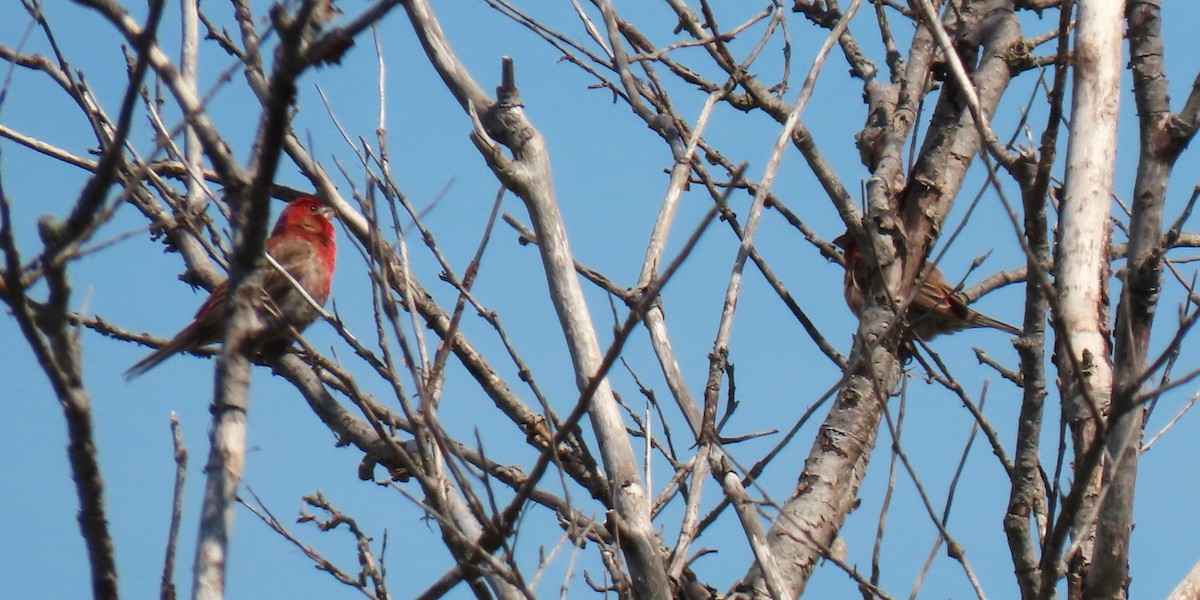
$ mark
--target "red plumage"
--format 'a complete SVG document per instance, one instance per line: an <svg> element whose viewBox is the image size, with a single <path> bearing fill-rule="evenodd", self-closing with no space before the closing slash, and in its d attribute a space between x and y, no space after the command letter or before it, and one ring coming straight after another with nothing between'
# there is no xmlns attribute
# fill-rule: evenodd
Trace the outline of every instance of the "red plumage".
<svg viewBox="0 0 1200 600"><path fill-rule="evenodd" d="M907 321L914 336L927 341L940 334L951 333L968 328L991 327L1016 336L1022 332L1013 326L982 314L968 307L965 298L946 283L940 270L929 264L922 283L908 308ZM865 304L864 286L871 282L869 267L857 245L849 233L845 233L834 240L834 244L842 248L845 261L845 297L848 306L856 316L860 316Z"/></svg>
<svg viewBox="0 0 1200 600"><path fill-rule="evenodd" d="M335 232L330 219L334 212L312 197L301 197L291 202L283 211L265 245L265 249L319 305L323 306L328 299L336 256ZM261 302L255 303L262 329L249 333L257 348L275 342L290 341L290 326L301 332L320 314L303 296L288 279L268 264L262 278ZM139 376L176 353L194 349L222 340L229 310L227 281L220 284L198 309L192 322L165 344L129 368L124 375L128 380Z"/></svg>

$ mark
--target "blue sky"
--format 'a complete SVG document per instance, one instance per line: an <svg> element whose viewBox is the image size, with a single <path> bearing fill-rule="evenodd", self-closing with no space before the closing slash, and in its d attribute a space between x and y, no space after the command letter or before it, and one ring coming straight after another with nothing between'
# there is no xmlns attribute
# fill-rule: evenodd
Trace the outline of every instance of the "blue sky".
<svg viewBox="0 0 1200 600"><path fill-rule="evenodd" d="M635 282L671 164L669 153L653 133L544 43L476 1L435 5L454 48L486 90L498 83L500 56L513 56L527 113L547 138L559 199L577 259L625 286ZM176 582L187 591L210 422L211 361L179 356L131 384L119 374L148 350L83 332L84 361L124 596L139 599L157 594L173 476L169 414L178 413L191 457ZM65 453L66 437L61 410L12 318L0 320L0 363L11 386L0 405L0 512L10 516L0 553L11 597L77 598L87 595L86 556L75 519L77 502ZM435 528L397 491L356 480L357 451L340 447L287 384L259 369L253 379L246 483L284 523L293 521L302 496L320 490L380 543L387 531L389 580L398 598L421 591L451 565ZM467 137L471 125L429 66L398 8L378 28L387 68L387 126L395 176L417 206L441 197L426 223L459 275L475 250L498 186ZM731 347L741 405L725 430L730 436L790 426L839 376L751 266L741 299ZM1200 522L1180 508L1200 502L1200 489L1188 470L1198 427L1189 416L1142 459L1134 546L1132 597L1163 597L1199 557ZM204 296L176 280L182 263L142 233L81 260L72 269L73 307L135 331L169 335L185 324ZM559 413L575 402L574 380L537 255L501 223L489 248L475 290L484 305L496 311ZM373 142L378 117L377 58L369 38L362 38L339 67L309 71L302 80L297 130L332 173L339 159L353 179L335 178L343 194L363 182L362 172L325 110L316 89L323 89L344 129ZM702 390L721 300L738 243L724 223L716 223L663 294L668 325L694 394ZM1007 490L999 464L977 439L956 494L950 526L991 598L1013 597L1012 569L1001 527ZM229 597L321 598L351 594L245 511L239 511L231 553ZM845 354L855 323L842 301L840 268L823 259L774 212L765 213L756 245L820 328ZM972 423L958 400L932 384L914 367L901 442L939 508ZM18 244L27 258L37 252L36 218L67 213L87 175L6 141L0 142L0 176L17 220ZM835 50L803 120L854 195L866 174L852 142L865 117L859 88ZM80 112L40 74L18 69L0 111L0 123L80 155L95 145ZM56 2L45 9L69 62L83 72L105 108L115 114L126 76L118 38L98 15ZM955 368L973 399L990 378L986 412L1011 450L1020 393L974 363L973 345L1013 367L1017 355L1001 333L978 331L938 339L933 347ZM459 367L451 364L442 412L449 431L465 441L478 433L493 460L531 464L523 439ZM936 536L907 477L898 473L883 551L883 588L905 597ZM1023 262L995 195L989 192L941 267L952 280L961 276L976 255L996 251L970 281ZM710 124L709 141L759 178L779 129L772 120L722 107ZM797 152L790 150L775 188L781 199L827 240L843 229ZM860 495L864 502L846 524L847 561L867 571L890 457L884 432ZM751 560L736 522L728 515L695 545L721 549L694 566L705 580L722 590L743 573ZM1168 68L1177 109L1200 65L1188 38L1199 9L1191 3L1171 3L1165 25ZM237 71L208 106L237 157L245 161L258 112ZM331 300L352 331L371 333L370 290L358 253L345 242ZM816 422L807 425L761 480L762 490L779 503L787 498L810 445ZM561 532L545 510L532 509L517 548L525 569L535 571L539 546L554 547ZM495 333L479 319L466 318L463 329L517 391L530 400ZM973 596L960 568L941 551L923 589L925 598ZM665 6L621 2L617 7L661 45L671 43L674 20ZM1137 136L1132 100L1124 96L1117 192L1128 197L1134 174ZM354 568L353 541L343 532L321 534L309 525L289 524L293 532L347 569ZM792 99L824 32L793 17ZM337 348L337 355L379 399L390 395L321 322L305 335L317 348ZM645 336L638 331L624 353L637 373L664 401L668 397ZM453 289L437 281L439 266L412 238L413 271L444 305L453 303ZM670 247L677 250L711 203L697 188L686 196ZM846 575L827 565L812 579L810 597L846 597L857 592ZM566 3L541 1L522 5L572 37L583 36ZM1019 324L1022 293L1013 287L983 299L980 310ZM0 6L0 44L18 47L29 20L14 2ZM1171 220L1190 192L1195 153L1186 153L1176 169L1167 214ZM601 340L611 339L612 312L603 293L585 284ZM211 86L232 65L231 58L205 46L201 87ZM1156 332L1159 348L1172 331L1180 295L1173 285L1166 292ZM538 592L555 595L570 565L570 547L556 555ZM1156 431L1197 389L1187 386L1163 399L1148 428ZM107 240L145 224L132 208L125 206L96 239ZM750 465L777 441L779 434L730 447L735 459ZM680 114L695 119L704 94L674 85L673 99ZM773 42L754 72L768 81L779 74L779 43ZM630 375L618 369L613 386L635 408L644 404ZM866 10L852 28L882 66ZM600 577L591 548L575 566L574 595L585 589L579 569ZM1026 73L1005 98L1011 108L1027 98L1035 77ZM956 223L984 178L975 171L950 222ZM151 131L139 118L131 138L141 152L152 151ZM676 502L656 524L673 540L681 508ZM296 168L285 161L276 180L300 188L308 187ZM173 4L162 29L164 47L177 47ZM1024 22L1028 36L1053 28L1056 16ZM1016 121L1011 111L998 115L994 126L1006 138ZM687 452L681 419L671 416L676 449ZM1057 426L1047 426L1044 460L1051 466ZM502 208L528 223L522 204L510 194ZM44 53L49 49L35 30L23 50ZM677 55L711 74L698 50ZM1186 343L1178 372L1195 367ZM709 482L705 510L715 504L719 490ZM660 460L653 477L660 485L670 474ZM223 4L206 7L229 27ZM747 36L734 46L744 53L754 41ZM732 200L739 212L750 204L743 195ZM892 21L901 44L911 34Z"/></svg>

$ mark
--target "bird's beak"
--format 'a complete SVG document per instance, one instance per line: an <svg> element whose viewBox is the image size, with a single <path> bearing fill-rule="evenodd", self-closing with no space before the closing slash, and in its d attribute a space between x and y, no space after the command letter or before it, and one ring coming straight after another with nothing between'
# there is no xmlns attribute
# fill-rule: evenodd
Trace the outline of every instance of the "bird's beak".
<svg viewBox="0 0 1200 600"><path fill-rule="evenodd" d="M318 211L320 215L328 220L332 220L336 215L335 209L329 206L322 205Z"/></svg>

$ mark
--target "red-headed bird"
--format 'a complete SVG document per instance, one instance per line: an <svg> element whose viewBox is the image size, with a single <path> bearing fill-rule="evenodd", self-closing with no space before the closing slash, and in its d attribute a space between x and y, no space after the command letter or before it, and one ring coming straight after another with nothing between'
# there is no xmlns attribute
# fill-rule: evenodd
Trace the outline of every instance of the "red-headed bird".
<svg viewBox="0 0 1200 600"><path fill-rule="evenodd" d="M283 211L265 245L265 249L300 285L317 304L323 306L329 297L336 256L335 231L330 220L334 211L312 197L301 197L291 202ZM256 304L262 329L251 334L257 349L271 343L290 340L290 327L302 332L320 314L288 279L268 264L262 278L263 301ZM198 348L222 340L230 308L228 300L228 281L220 284L199 308L192 322L165 344L129 368L124 375L128 379L140 376L174 354Z"/></svg>
<svg viewBox="0 0 1200 600"><path fill-rule="evenodd" d="M1016 336L1022 334L1018 328L980 313L968 307L965 298L946 283L940 270L931 265L927 269L924 280L908 308L907 320L914 336L927 341L938 335L970 328L991 327ZM852 236L847 232L832 241L842 249L845 262L845 298L848 306L855 315L860 317L865 304L864 287L870 279L869 267Z"/></svg>

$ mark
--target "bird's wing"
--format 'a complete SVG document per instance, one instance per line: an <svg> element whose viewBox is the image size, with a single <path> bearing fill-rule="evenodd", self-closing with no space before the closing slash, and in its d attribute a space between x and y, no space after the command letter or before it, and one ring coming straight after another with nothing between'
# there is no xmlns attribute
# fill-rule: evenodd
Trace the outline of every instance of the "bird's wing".
<svg viewBox="0 0 1200 600"><path fill-rule="evenodd" d="M931 276L930 280L919 287L913 301L913 305L925 311L944 312L963 320L967 319L971 311L962 297L943 285L936 285Z"/></svg>

